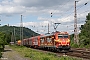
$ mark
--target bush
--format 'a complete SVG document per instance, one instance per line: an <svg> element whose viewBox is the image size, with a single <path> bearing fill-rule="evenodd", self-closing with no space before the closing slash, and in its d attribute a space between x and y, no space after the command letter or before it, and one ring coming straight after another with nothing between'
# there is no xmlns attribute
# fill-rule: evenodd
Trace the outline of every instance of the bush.
<svg viewBox="0 0 90 60"><path fill-rule="evenodd" d="M78 48L79 46L77 44L73 43L71 46L71 47Z"/></svg>
<svg viewBox="0 0 90 60"><path fill-rule="evenodd" d="M1 52L4 51L4 45L0 45L0 50Z"/></svg>
<svg viewBox="0 0 90 60"><path fill-rule="evenodd" d="M0 59L2 56L2 54L0 50Z"/></svg>
<svg viewBox="0 0 90 60"><path fill-rule="evenodd" d="M47 57L43 57L43 60L49 60L51 59Z"/></svg>

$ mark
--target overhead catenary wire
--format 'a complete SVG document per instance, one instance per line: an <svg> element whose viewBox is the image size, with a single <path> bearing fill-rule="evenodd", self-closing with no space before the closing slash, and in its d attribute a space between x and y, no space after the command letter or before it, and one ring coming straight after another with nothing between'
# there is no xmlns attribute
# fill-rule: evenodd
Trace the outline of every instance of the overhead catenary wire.
<svg viewBox="0 0 90 60"><path fill-rule="evenodd" d="M68 0L67 3L61 4L63 5L59 8L63 8L66 4L70 2L70 0ZM59 9L55 9L56 10L49 12L55 14L54 12L57 12L55 11ZM56 7L58 8L58 6Z"/></svg>
<svg viewBox="0 0 90 60"><path fill-rule="evenodd" d="M80 6L77 10L79 10L83 7L89 3L90 2L86 2L85 4ZM71 12L68 16L65 17L68 17L75 12ZM88 9L87 11L83 11L85 12L89 11Z"/></svg>
<svg viewBox="0 0 90 60"><path fill-rule="evenodd" d="M83 6L87 5L88 2L86 2L86 3L77 9L78 10L80 10ZM72 13L69 15L65 17L67 17L71 15ZM90 11L88 10L84 12ZM74 13L74 12L73 11L73 13Z"/></svg>
<svg viewBox="0 0 90 60"><path fill-rule="evenodd" d="M72 5L69 9L62 13L60 15L60 16L64 16L64 14L63 13L67 13L69 11L74 7ZM64 3L61 7L61 8L65 6L65 5L70 2L70 0L68 0L67 3ZM54 16L54 12L57 10L55 8L55 10L50 13L53 13ZM75 12L70 12L73 13ZM81 1L82 0L80 0L80 1ZM79 2L79 1L78 0L78 2ZM81 7L80 6L80 8L81 8ZM70 13L70 15L71 15L71 14Z"/></svg>
<svg viewBox="0 0 90 60"><path fill-rule="evenodd" d="M75 12L73 11L67 15L62 13L62 16L60 15L59 17L64 17L65 18L71 16L71 15L74 16L72 14ZM87 2L82 5L78 6L77 11L78 11L83 7L89 3ZM54 12L58 9L55 9L55 10L51 12L52 16L54 15ZM67 13L72 9L69 9L64 12ZM64 7L64 5L60 6L63 7ZM73 5L71 8L73 9ZM83 1L81 0L78 2ZM71 0L67 0L69 1ZM51 15L50 14L50 16L51 16ZM65 17L65 15L66 15L66 16ZM69 18L67 18L67 19L68 19Z"/></svg>
<svg viewBox="0 0 90 60"><path fill-rule="evenodd" d="M82 8L83 6L87 5L88 2L86 2L86 3L77 9L78 10ZM74 13L74 11L72 12L65 17L66 18L70 16L70 15ZM64 16L63 14L62 18Z"/></svg>
<svg viewBox="0 0 90 60"><path fill-rule="evenodd" d="M51 12L51 17L55 14L53 12L55 11ZM74 14L74 11L72 12L67 16L66 17L70 16L73 12ZM62 15L61 16L62 17L65 15L63 13L59 15ZM64 13L66 13L70 10L72 9L69 9ZM66 6L65 5L64 3L62 7ZM67 3L70 1L71 0L68 0ZM70 7L72 8L74 6ZM80 0L80 1L81 1L82 0ZM80 6L80 8L81 8L81 7ZM59 17L60 17L60 16L59 16Z"/></svg>
<svg viewBox="0 0 90 60"><path fill-rule="evenodd" d="M87 10L83 12L78 14L79 15L90 11L90 10Z"/></svg>
<svg viewBox="0 0 90 60"><path fill-rule="evenodd" d="M88 10L85 11L81 13L78 14L80 15L84 13L90 11ZM80 7L76 10L82 9L80 8L84 6L84 5ZM65 17L69 17L72 13L69 15ZM83 20L82 22L84 22ZM86 3L85 4L86 6ZM74 12L73 11L73 13L74 13ZM68 18L67 19L68 21Z"/></svg>

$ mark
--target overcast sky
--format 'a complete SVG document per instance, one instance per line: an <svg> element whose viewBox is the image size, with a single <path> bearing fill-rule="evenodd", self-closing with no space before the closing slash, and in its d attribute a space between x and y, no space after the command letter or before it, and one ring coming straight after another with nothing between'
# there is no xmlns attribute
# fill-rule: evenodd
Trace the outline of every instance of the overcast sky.
<svg viewBox="0 0 90 60"><path fill-rule="evenodd" d="M0 0L0 16L1 22L0 20L1 26L9 24L9 25L14 26L20 26L21 16L22 14L23 26L26 27L27 27L33 30L38 33L45 34L43 33L47 33L48 29L48 22L50 26L49 30L50 28L50 32L51 32L55 31L53 26L55 22L56 23L61 23L57 28L58 31L68 31L70 34L73 33L74 28L73 24L74 26L74 14L75 0L6 0ZM76 0L77 1L79 2L76 2L77 15L77 19L78 27L79 27L83 24L85 23L86 16L90 11L90 0ZM52 18L51 16L52 14Z"/></svg>

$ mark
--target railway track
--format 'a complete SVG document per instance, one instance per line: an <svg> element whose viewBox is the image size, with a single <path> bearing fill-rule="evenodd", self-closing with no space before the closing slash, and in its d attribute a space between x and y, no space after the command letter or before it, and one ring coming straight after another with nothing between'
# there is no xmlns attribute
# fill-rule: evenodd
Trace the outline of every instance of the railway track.
<svg viewBox="0 0 90 60"><path fill-rule="evenodd" d="M76 49L72 49L71 52L64 53L66 54L66 55L78 57L88 59L90 59L90 50L89 49L85 49L77 48Z"/></svg>
<svg viewBox="0 0 90 60"><path fill-rule="evenodd" d="M47 53L52 53L59 57L62 56L70 56L74 57L81 58L85 59L90 60L90 49L85 49L77 48L73 48L75 49L71 49L71 51L67 52L66 51L60 52L54 52L43 50L37 50L39 51Z"/></svg>

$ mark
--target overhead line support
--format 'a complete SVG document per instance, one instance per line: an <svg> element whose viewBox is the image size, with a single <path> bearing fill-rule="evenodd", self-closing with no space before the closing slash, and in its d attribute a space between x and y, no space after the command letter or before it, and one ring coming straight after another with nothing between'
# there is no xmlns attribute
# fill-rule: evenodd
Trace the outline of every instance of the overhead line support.
<svg viewBox="0 0 90 60"><path fill-rule="evenodd" d="M77 2L79 1L75 1L75 11L74 22L74 43L75 43L79 45L78 35L77 26L77 17L76 6L76 2Z"/></svg>

